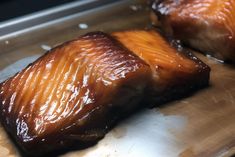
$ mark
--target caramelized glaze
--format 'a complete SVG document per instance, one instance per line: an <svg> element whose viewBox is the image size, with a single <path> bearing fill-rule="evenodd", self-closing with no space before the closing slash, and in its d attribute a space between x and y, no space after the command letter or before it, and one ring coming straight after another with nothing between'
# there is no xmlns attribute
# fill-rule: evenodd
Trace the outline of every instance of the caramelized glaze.
<svg viewBox="0 0 235 157"><path fill-rule="evenodd" d="M235 61L235 44L234 46L235 38L235 0L171 0L165 0L163 1L155 1L153 4L153 10L158 16L162 26L162 28L167 34L175 37L176 38L180 39L185 43L193 47L194 48L210 54L220 59L227 60L231 60Z"/></svg>
<svg viewBox="0 0 235 157"><path fill-rule="evenodd" d="M131 52L124 48L117 42L109 36L101 32L90 33L54 48L36 61L14 76L0 84L0 103L1 120L6 129L16 140L26 152L39 154L56 149L71 143L76 143L76 145L89 141L94 141L104 136L105 133L109 127L118 116L133 109L138 103L142 96L143 91L150 77L150 70L149 66Z"/></svg>
<svg viewBox="0 0 235 157"><path fill-rule="evenodd" d="M112 34L124 45L147 63L149 64L152 70L153 81L151 86L152 88L150 93L152 93L154 99L158 101L168 101L172 98L177 98L183 95L188 93L189 90L207 85L209 80L210 68L196 57L189 53L186 55L170 45L160 34L155 31L151 30L147 31L143 30L133 30L135 31L130 31L116 32Z"/></svg>

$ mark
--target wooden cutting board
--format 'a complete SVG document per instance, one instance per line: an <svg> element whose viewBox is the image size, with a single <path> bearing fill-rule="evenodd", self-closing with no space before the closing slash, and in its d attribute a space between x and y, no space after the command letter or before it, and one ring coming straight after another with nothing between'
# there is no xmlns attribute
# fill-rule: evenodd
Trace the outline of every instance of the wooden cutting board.
<svg viewBox="0 0 235 157"><path fill-rule="evenodd" d="M129 118L122 122L106 135L107 136L96 145L87 149L68 152L59 156L66 157L128 157L210 157L228 157L235 154L235 66L225 64L221 64L196 52L196 55L208 64L212 69L211 73L210 86L195 93L189 97L183 99L159 106L153 109L147 109L133 115ZM133 28L144 28L149 26L149 9L143 0L124 0L113 4L86 11L72 16L31 29L22 33L16 34L0 40L0 71L0 78L4 77L11 73L16 69L18 70L38 56L44 53L46 48L51 47L65 41L76 37L87 32L98 30L102 30L108 32ZM11 157L20 156L17 149L14 144L9 138L2 127L0 127L0 157ZM80 24L86 24L89 28L81 28Z"/></svg>

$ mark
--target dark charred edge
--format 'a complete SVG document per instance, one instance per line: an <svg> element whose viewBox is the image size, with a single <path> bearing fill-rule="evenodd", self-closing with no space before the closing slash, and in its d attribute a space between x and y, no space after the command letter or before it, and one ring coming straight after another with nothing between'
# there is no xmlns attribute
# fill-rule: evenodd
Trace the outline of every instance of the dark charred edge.
<svg viewBox="0 0 235 157"><path fill-rule="evenodd" d="M137 107L130 111L123 114L119 114L122 113L119 109L115 108L116 109L112 109L115 111L115 115L113 118L113 113L111 110L112 114L108 116L112 117L112 119L109 123L104 130L103 135L98 138L94 139L96 140L84 141L74 140L70 143L66 143L65 145L58 145L52 150L42 150L42 152L41 152L37 150L30 152L24 148L24 144L22 143L18 140L16 140L15 136L11 133L10 128L7 127L6 123L3 122L1 116L1 122L3 126L5 131L6 131L7 135L10 139L19 152L19 154L23 157L57 157L60 155L62 155L71 151L77 151L86 149L95 145L103 138L104 138L106 134L110 131L116 126L120 123L120 121L124 120L128 118L133 114L140 111L141 109L146 107L146 105L137 105Z"/></svg>
<svg viewBox="0 0 235 157"><path fill-rule="evenodd" d="M86 140L80 139L82 140L76 139L65 139L61 138L61 136L66 138L67 134L65 132L65 135L60 133L56 134L56 136L54 136L49 140L53 140L51 144L46 145L42 145L42 147L37 149L32 149L30 152L29 148L25 148L29 145L33 147L36 145L40 146L41 141L37 140L32 142L26 143L25 143L12 133L11 129L4 121L2 116L0 117L1 123L8 136L12 142L19 152L22 157L57 157L58 155L62 155L70 151L76 151L83 150L90 147L95 145L100 140L114 127L116 126L121 119L121 115L118 119L120 111L119 109L117 113L114 108L113 110L116 112L110 111L110 113L114 113L115 116L111 115L113 114L108 115L109 123L103 128L97 128L103 131L102 132L99 137L97 137L91 140ZM63 145L62 146L59 142L61 141L65 141ZM58 142L58 144L54 144L54 140ZM94 111L94 112L98 111L99 109Z"/></svg>
<svg viewBox="0 0 235 157"><path fill-rule="evenodd" d="M201 90L205 89L206 88L210 87L210 85L209 83L207 84L195 86L190 86L183 89L182 88L178 88L176 87L171 89L175 89L173 90L168 90L162 93L160 97L158 96L160 95L154 95L148 96L149 98L149 100L143 102L146 103L147 103L149 108L161 107L167 105L167 103L168 103L179 100L186 98L195 94Z"/></svg>
<svg viewBox="0 0 235 157"><path fill-rule="evenodd" d="M206 64L199 58L192 53L193 52L188 49L187 48L181 41L181 40L176 39L171 36L169 36L165 34L161 31L157 31L169 44L172 48L177 50L177 52L178 52L185 57L193 61L197 64L198 64L206 69L210 72L210 67Z"/></svg>
<svg viewBox="0 0 235 157"><path fill-rule="evenodd" d="M16 143L13 137L9 137L14 141L14 144L18 150L20 155L20 156L25 157L59 157L57 156L62 155L72 151L77 151L86 149L93 146L97 144L98 141L104 137L104 136L101 138L96 140L80 143L78 145L78 141L71 143L65 147L58 147L52 151L42 152L28 152L21 148L20 144Z"/></svg>
<svg viewBox="0 0 235 157"><path fill-rule="evenodd" d="M181 40L176 39L171 36L168 36L161 31L157 31L169 44L172 48L176 49L177 51L178 52L183 56L193 61L198 65L199 65L199 68L203 69L209 73L210 73L211 69L208 65L204 63L201 59L192 53L193 52L189 50L181 41Z"/></svg>
<svg viewBox="0 0 235 157"><path fill-rule="evenodd" d="M147 101L143 101L149 105L148 107L150 108L159 107L166 105L168 103L186 98L195 94L199 91L206 88L210 87L211 85L209 81L210 79L210 73L206 73L205 71L204 77L203 77L199 80L196 82L191 81L189 80L191 83L183 85L173 86L167 89L161 93L151 93L150 95L146 96L148 98ZM147 89L150 91L152 91L152 89Z"/></svg>
<svg viewBox="0 0 235 157"><path fill-rule="evenodd" d="M96 145L98 141L105 137L105 135L122 121L128 118L133 115L133 114L138 112L142 109L147 107L147 105L139 105L142 103L138 103L132 110L127 111L117 105L117 107L113 107L106 109L108 108L97 108L97 110L94 110L94 114L92 115L95 117L91 117L91 119L97 117L93 115L96 114L103 113L104 110L107 110L107 114L103 117L109 120L104 122L101 122L105 124L106 125L102 127L104 128L99 128L97 129L103 130L102 135L97 138L90 140L85 141L83 140L72 139L71 138L72 142L68 141L63 145L57 145L52 147L53 149L46 151L43 148L41 154L40 151L36 150L29 152L28 150L20 148L20 144L22 147L22 143L16 143L18 148L19 148L21 155L25 157L57 157L58 155L62 155L70 151L76 151L83 150L92 146ZM134 103L139 100L143 100L145 94L139 93L139 95L131 96L125 104ZM145 90L141 92L145 93ZM63 141L65 140L61 139L59 139ZM135 89L132 90L136 91ZM14 138L13 141L15 142ZM125 88L127 87L122 87ZM48 146L43 146L46 147Z"/></svg>
<svg viewBox="0 0 235 157"><path fill-rule="evenodd" d="M78 151L86 149L93 146L97 144L99 140L100 140L104 137L107 132L101 137L96 139L97 140L85 141L87 142L81 141L76 140L78 141L73 140L72 142L68 143L66 143L66 146L64 146L58 145L55 149L53 146L53 150L44 150L40 149L36 151L27 152L29 151L24 149L23 149L21 145L15 142L14 138L12 137L11 137L17 147L19 151L21 156L24 157L59 157L57 156L62 155L72 151Z"/></svg>
<svg viewBox="0 0 235 157"><path fill-rule="evenodd" d="M193 51L190 51L187 47L182 44L180 40L177 40L170 37L168 37L162 36L167 39L168 42L170 42L171 46L174 48L184 56L190 59L196 63L199 67L198 69L201 73L204 72L210 73L211 69L211 68L198 57L191 52Z"/></svg>

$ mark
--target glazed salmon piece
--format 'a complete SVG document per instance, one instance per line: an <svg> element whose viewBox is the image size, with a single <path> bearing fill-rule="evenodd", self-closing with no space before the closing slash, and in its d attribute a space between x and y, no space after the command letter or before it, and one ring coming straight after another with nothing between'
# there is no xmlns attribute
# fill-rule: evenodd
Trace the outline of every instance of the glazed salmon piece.
<svg viewBox="0 0 235 157"><path fill-rule="evenodd" d="M152 72L152 83L150 86L150 93L149 91L150 100L154 103L160 103L168 101L174 99L179 98L189 93L194 90L208 85L210 72L210 68L195 56L188 52L188 54L179 51L169 44L160 34L153 30L132 30L128 31L114 32L112 35L130 50L150 65Z"/></svg>
<svg viewBox="0 0 235 157"><path fill-rule="evenodd" d="M93 32L63 44L54 48L11 78L0 84L0 109L1 121L5 128L23 149L26 153L39 155L74 143L79 146L87 142L95 141L103 137L111 125L123 114L128 113L136 107L143 96L143 92L147 83L151 76L151 70L147 64L121 45L107 34L100 32Z"/></svg>
<svg viewBox="0 0 235 157"><path fill-rule="evenodd" d="M231 61L235 61L235 1L233 0L160 0L156 0L153 4L152 8L161 24L161 27L167 35L169 35L181 40L186 44L190 46L195 49L199 50L207 54L209 54L219 59Z"/></svg>

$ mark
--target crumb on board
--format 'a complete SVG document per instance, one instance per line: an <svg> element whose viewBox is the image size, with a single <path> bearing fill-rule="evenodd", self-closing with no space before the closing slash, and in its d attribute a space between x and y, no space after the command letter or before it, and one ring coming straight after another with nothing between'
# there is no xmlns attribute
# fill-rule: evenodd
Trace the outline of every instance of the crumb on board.
<svg viewBox="0 0 235 157"><path fill-rule="evenodd" d="M89 26L85 23L81 23L77 26L81 29L87 29L88 27Z"/></svg>
<svg viewBox="0 0 235 157"><path fill-rule="evenodd" d="M51 50L51 46L44 44L42 44L41 47L42 49L47 51Z"/></svg>
<svg viewBox="0 0 235 157"><path fill-rule="evenodd" d="M133 11L137 11L142 9L142 6L140 5L130 5L130 7Z"/></svg>
<svg viewBox="0 0 235 157"><path fill-rule="evenodd" d="M206 57L211 60L219 63L224 63L224 61L216 58L208 54L207 53Z"/></svg>
<svg viewBox="0 0 235 157"><path fill-rule="evenodd" d="M8 45L9 43L8 39L7 41L6 39L5 44Z"/></svg>

